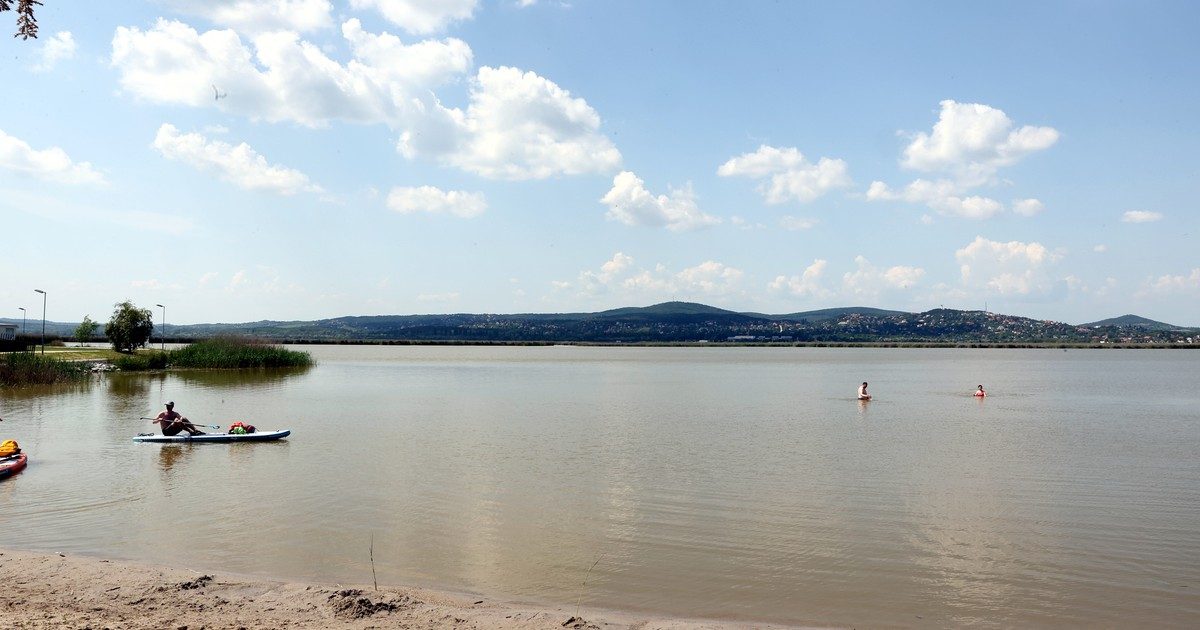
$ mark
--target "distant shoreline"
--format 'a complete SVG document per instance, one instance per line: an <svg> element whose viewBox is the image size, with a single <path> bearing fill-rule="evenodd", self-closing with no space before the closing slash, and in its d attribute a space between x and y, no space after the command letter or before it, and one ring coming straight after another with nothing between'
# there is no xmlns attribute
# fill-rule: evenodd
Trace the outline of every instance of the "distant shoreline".
<svg viewBox="0 0 1200 630"><path fill-rule="evenodd" d="M606 342L550 341L398 340L324 340L298 339L267 339L271 342L284 345L375 345L398 346L541 346L620 347L717 347L721 348L758 347L786 348L791 347L869 348L990 349L1200 349L1200 344L1136 343L1035 343L973 342L918 342L896 341L861 342L818 341L800 342L717 342L695 341L663 342ZM186 343L182 341L168 340L168 343Z"/></svg>

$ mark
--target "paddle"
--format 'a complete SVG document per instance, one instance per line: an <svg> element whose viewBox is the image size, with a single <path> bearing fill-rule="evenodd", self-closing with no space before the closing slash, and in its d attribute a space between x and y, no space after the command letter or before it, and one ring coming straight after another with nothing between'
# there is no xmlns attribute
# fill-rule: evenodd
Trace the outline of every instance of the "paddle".
<svg viewBox="0 0 1200 630"><path fill-rule="evenodd" d="M224 428L220 425L211 425L199 424L188 420L187 422L192 425L196 427L202 427L206 428L219 429ZM145 417L141 417L140 419L147 420L155 420L156 418Z"/></svg>

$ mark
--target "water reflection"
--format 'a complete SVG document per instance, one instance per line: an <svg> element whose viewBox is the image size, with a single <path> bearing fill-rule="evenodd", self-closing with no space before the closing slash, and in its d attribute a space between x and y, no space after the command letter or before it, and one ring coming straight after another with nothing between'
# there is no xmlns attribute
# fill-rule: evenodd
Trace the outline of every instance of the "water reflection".
<svg viewBox="0 0 1200 630"><path fill-rule="evenodd" d="M1200 394L1156 376L1167 372L1186 382L1200 380L1200 362L1181 352L1085 353L926 350L486 348L314 348L320 362L311 369L114 375L98 386L0 394L4 430L37 457L21 478L0 485L0 545L77 551L171 564L335 582L363 582L372 538L380 582L436 585L527 600L636 608L680 615L858 627L905 626L919 615L932 626L1183 626L1200 614L1193 590L1200 581L1200 415ZM155 429L136 419L167 400L196 422L226 425L237 418L264 429L291 428L291 439L269 444L133 445L131 435ZM845 384L861 382L862 373L880 373L886 400L851 404ZM963 374L977 375L1005 395L990 402L964 400ZM147 545L144 541L174 536L182 528L192 536L186 545ZM229 542L254 531L253 546ZM79 484L80 470L105 483Z"/></svg>
<svg viewBox="0 0 1200 630"><path fill-rule="evenodd" d="M172 372L172 376L186 384L211 388L241 388L249 386L277 385L308 373L313 368L309 367L254 369L236 370L183 370Z"/></svg>
<svg viewBox="0 0 1200 630"><path fill-rule="evenodd" d="M180 458L185 455L185 451L189 451L194 447L191 445L186 446L177 444L161 444L159 454L159 468L162 473L166 474L171 472Z"/></svg>

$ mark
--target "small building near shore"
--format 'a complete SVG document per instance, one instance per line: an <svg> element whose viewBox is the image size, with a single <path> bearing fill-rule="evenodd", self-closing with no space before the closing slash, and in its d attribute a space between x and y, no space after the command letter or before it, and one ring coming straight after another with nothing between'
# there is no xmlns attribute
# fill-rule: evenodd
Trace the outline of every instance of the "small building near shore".
<svg viewBox="0 0 1200 630"><path fill-rule="evenodd" d="M0 340L15 340L18 327L16 325L6 324L0 324Z"/></svg>

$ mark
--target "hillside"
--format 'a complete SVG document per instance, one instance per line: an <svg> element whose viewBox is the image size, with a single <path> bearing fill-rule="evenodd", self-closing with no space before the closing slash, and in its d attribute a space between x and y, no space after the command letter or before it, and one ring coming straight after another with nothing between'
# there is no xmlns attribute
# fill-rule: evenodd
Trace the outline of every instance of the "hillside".
<svg viewBox="0 0 1200 630"><path fill-rule="evenodd" d="M1101 327L1108 326L1141 328L1149 330L1160 330L1164 331L1175 330L1186 330L1186 328L1162 322L1131 314L1127 314L1121 316L1083 324L1080 326L1091 327Z"/></svg>
<svg viewBox="0 0 1200 630"><path fill-rule="evenodd" d="M690 302L667 302L645 307L627 307L592 313L478 314L351 316L311 321L265 321L168 326L167 337L178 340L227 335L239 335L281 341L344 342L485 343L665 343L712 342L799 343L981 343L986 344L1107 343L1200 344L1200 333L1133 316L1078 325L987 312L938 309L916 313L861 307L844 307L778 315L737 312ZM48 335L69 336L74 324L47 324Z"/></svg>

